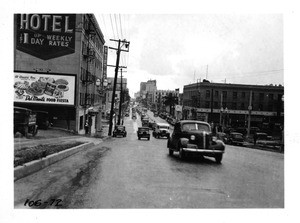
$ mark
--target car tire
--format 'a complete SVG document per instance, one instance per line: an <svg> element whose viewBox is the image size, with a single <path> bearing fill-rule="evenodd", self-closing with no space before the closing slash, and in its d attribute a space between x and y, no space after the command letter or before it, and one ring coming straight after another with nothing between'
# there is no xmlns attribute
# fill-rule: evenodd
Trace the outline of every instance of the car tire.
<svg viewBox="0 0 300 223"><path fill-rule="evenodd" d="M140 137L138 137L138 140L140 140Z"/></svg>
<svg viewBox="0 0 300 223"><path fill-rule="evenodd" d="M169 155L172 156L174 151L170 148L169 149Z"/></svg>
<svg viewBox="0 0 300 223"><path fill-rule="evenodd" d="M182 147L180 147L179 152L179 158L183 160L184 160L186 155Z"/></svg>
<svg viewBox="0 0 300 223"><path fill-rule="evenodd" d="M150 140L150 137L148 137L148 140Z"/></svg>
<svg viewBox="0 0 300 223"><path fill-rule="evenodd" d="M220 164L222 160L223 156L223 154L219 154L215 156L216 163Z"/></svg>

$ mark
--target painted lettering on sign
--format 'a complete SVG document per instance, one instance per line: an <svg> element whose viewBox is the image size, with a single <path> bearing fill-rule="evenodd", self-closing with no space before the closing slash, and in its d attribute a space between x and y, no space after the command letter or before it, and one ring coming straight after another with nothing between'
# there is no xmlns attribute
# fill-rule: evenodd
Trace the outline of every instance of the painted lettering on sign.
<svg viewBox="0 0 300 223"><path fill-rule="evenodd" d="M16 42L16 49L29 54L44 60L46 60L74 53L75 51L75 32L76 14L17 14L15 17L15 23L17 31Z"/></svg>

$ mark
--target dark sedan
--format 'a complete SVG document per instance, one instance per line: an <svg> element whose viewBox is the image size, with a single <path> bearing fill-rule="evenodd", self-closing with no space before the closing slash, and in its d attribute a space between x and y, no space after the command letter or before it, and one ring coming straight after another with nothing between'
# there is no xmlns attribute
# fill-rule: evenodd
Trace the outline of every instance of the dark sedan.
<svg viewBox="0 0 300 223"><path fill-rule="evenodd" d="M174 151L179 152L179 158L184 159L187 153L196 153L200 154L204 156L214 157L217 163L221 163L223 156L224 151L225 153L225 144L221 140L217 140L216 137L212 137L211 128L209 124L205 122L192 120L182 120L184 121L177 122L174 127L174 130L170 138L168 139L167 146L169 149L169 154L172 155Z"/></svg>
<svg viewBox="0 0 300 223"><path fill-rule="evenodd" d="M146 139L150 140L150 134L149 129L150 131L149 127L139 127L137 133L138 139L140 140L142 138L148 138Z"/></svg>
<svg viewBox="0 0 300 223"><path fill-rule="evenodd" d="M114 130L113 133L113 137L116 137L120 135L124 137L126 137L127 133L125 127L126 126L118 125L117 125Z"/></svg>

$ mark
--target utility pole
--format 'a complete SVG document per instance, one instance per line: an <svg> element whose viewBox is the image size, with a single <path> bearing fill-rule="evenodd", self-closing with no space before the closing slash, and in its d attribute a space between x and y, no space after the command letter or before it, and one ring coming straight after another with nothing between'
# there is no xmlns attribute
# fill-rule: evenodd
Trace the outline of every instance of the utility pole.
<svg viewBox="0 0 300 223"><path fill-rule="evenodd" d="M247 137L251 136L250 135L251 120L251 116L252 104L252 89L250 92L250 96L248 110L249 111L248 118L248 124L247 133Z"/></svg>
<svg viewBox="0 0 300 223"><path fill-rule="evenodd" d="M119 67L120 53L122 51L129 52L129 50L122 50L121 47L121 41L124 45L125 43L126 48L130 48L129 47L130 42L125 40L117 40L111 39L111 41L115 41L118 42L118 48L116 49L117 48L108 47L111 49L117 50L117 58L116 62L115 71L114 83L113 88L113 92L111 106L110 114L109 125L109 130L108 135L111 136L112 132L112 128L113 122L112 124L114 109L115 97L117 81L118 71Z"/></svg>
<svg viewBox="0 0 300 223"><path fill-rule="evenodd" d="M122 71L123 68L120 69L121 73L121 81L120 94L120 98L119 109L118 124L119 126L121 123L122 107L123 99L123 78L122 73L127 71Z"/></svg>

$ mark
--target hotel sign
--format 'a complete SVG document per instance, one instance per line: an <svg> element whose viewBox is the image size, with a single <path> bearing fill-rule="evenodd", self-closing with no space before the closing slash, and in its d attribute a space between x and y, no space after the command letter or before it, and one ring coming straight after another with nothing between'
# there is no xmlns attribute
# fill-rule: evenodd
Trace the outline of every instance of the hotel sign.
<svg viewBox="0 0 300 223"><path fill-rule="evenodd" d="M15 14L16 36L15 38L16 42L16 49L41 59L46 60L74 53L75 51L75 32L76 14Z"/></svg>

